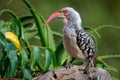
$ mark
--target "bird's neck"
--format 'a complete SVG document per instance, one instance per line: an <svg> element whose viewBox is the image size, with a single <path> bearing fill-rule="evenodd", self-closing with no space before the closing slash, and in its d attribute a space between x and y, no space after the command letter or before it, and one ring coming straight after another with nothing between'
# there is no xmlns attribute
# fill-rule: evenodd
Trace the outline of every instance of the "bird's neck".
<svg viewBox="0 0 120 80"><path fill-rule="evenodd" d="M65 22L65 27L67 27L77 29L83 29L81 26L81 22L78 18L77 20L73 19L69 19L67 22L66 24Z"/></svg>

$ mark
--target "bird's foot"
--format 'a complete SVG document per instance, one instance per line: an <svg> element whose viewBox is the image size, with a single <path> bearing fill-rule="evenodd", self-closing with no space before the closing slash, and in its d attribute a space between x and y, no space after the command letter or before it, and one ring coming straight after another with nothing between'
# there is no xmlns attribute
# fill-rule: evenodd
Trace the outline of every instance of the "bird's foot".
<svg viewBox="0 0 120 80"><path fill-rule="evenodd" d="M83 74L89 75L88 74L91 72L84 70Z"/></svg>
<svg viewBox="0 0 120 80"><path fill-rule="evenodd" d="M70 63L64 66L66 69L71 69L72 66L74 66Z"/></svg>
<svg viewBox="0 0 120 80"><path fill-rule="evenodd" d="M83 73L88 75L90 73L89 66L86 66Z"/></svg>
<svg viewBox="0 0 120 80"><path fill-rule="evenodd" d="M98 80L98 79L96 79L96 77L94 77L94 75L91 73L90 70L87 70L87 68L86 67L84 71L83 74L85 74L89 76L89 80ZM88 68L89 69L89 68Z"/></svg>
<svg viewBox="0 0 120 80"><path fill-rule="evenodd" d="M76 58L72 58L72 60L66 65L65 66L66 69L71 69L72 65L73 67L72 63L75 59Z"/></svg>

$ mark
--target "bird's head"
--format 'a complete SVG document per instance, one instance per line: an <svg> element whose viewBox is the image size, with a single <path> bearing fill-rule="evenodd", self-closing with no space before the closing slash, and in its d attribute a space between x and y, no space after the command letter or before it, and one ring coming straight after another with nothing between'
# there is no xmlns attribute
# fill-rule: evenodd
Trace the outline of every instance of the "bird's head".
<svg viewBox="0 0 120 80"><path fill-rule="evenodd" d="M70 7L67 7L63 8L53 13L47 20L45 24L47 25L48 24L54 20L57 19L63 19L63 23L64 21L65 25L69 25L74 24L81 25L81 19L79 13L77 11Z"/></svg>

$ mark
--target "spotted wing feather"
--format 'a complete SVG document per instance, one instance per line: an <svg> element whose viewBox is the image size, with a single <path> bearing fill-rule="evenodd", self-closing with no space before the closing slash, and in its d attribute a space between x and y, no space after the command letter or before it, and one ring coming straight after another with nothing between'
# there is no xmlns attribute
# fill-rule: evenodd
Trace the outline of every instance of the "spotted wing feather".
<svg viewBox="0 0 120 80"><path fill-rule="evenodd" d="M81 49L85 57L89 59L89 60L92 59L93 59L93 66L96 66L96 55L95 44L93 40L90 36L90 35L86 33L83 29L78 29L80 30L76 30L77 36L77 43L79 47L80 51Z"/></svg>

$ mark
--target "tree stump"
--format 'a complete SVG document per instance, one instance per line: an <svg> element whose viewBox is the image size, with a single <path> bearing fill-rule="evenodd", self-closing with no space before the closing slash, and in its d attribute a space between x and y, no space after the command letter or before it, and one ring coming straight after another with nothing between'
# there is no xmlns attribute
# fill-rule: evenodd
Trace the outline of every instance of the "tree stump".
<svg viewBox="0 0 120 80"><path fill-rule="evenodd" d="M74 65L69 68L69 69L64 67L54 70L48 72L41 76L33 78L32 80L112 80L111 76L110 76L109 72L101 68L96 68L98 67L94 68L91 68L90 70L90 74L88 75L83 73L85 68L86 67L80 66L78 66Z"/></svg>

